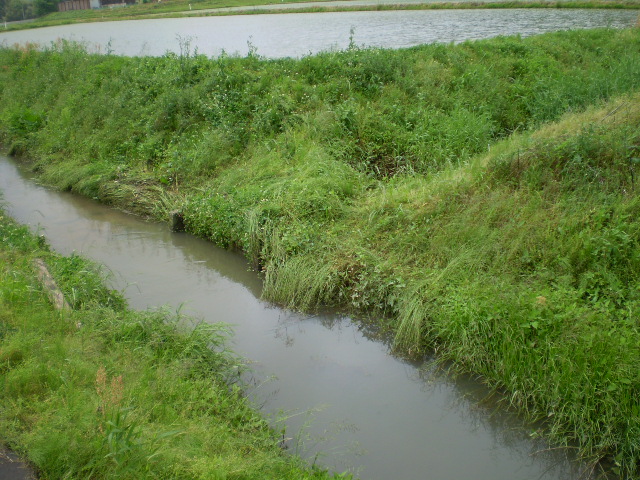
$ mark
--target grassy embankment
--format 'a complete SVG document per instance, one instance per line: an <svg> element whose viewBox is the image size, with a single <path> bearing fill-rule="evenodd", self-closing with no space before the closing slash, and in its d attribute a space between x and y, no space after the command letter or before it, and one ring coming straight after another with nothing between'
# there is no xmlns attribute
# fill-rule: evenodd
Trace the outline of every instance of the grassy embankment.
<svg viewBox="0 0 640 480"><path fill-rule="evenodd" d="M503 38L457 45L432 45L400 51L355 48L292 60L264 60L256 56L213 60L186 55L136 59L91 56L70 45L59 51L0 51L0 125L3 140L16 153L30 155L43 182L144 214L163 219L170 208L182 208L188 229L222 246L242 249L265 273L264 297L292 307L310 309L324 303L371 315L395 333L398 347L414 353L433 348L464 370L482 375L490 385L505 390L507 401L534 419L545 419L546 432L557 444L574 443L589 458L606 458L626 476L639 474L640 314L640 203L638 196L640 96L640 29L553 33L529 39Z"/></svg>
<svg viewBox="0 0 640 480"><path fill-rule="evenodd" d="M32 22L8 25L7 30L15 30L76 23L85 23L95 21L109 21L151 18L156 18L160 16L172 16L176 14L193 14L199 10L221 8L268 5L275 2L271 0L165 0L159 3L153 2L136 4L115 8L105 8L97 10L76 10L64 12L55 12L36 19ZM279 3L297 3L304 0L286 0Z"/></svg>
<svg viewBox="0 0 640 480"><path fill-rule="evenodd" d="M166 0L160 3L144 3L121 8L94 10L80 10L64 12L56 12L39 18L32 22L11 24L5 30L20 30L67 24L166 17L181 17L265 14L364 11L409 10L477 9L531 8L580 9L640 9L640 0L574 0L540 1L518 0L491 2L467 1L405 4L400 0L395 4L324 6L299 6L288 8L282 8L283 3L303 3L317 0L288 0L281 2L270 0ZM257 7L277 3L279 8L267 9L251 9L228 11L214 9L222 9L230 7Z"/></svg>
<svg viewBox="0 0 640 480"><path fill-rule="evenodd" d="M280 440L243 396L238 380L239 360L225 348L225 326L200 324L193 330L186 330L184 320L163 312L133 312L126 309L120 296L105 289L100 271L80 257L61 257L50 252L44 243L0 213L0 440L20 452L36 467L40 478L140 479L145 478L219 479L329 479L326 473L306 468L301 459L284 454L278 444ZM44 258L74 310L63 312L54 310L36 277L33 259Z"/></svg>

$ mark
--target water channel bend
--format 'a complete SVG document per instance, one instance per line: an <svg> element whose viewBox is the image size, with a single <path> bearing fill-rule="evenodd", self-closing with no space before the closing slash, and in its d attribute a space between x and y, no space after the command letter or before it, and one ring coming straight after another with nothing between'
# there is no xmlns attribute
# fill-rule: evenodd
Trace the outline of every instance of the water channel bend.
<svg viewBox="0 0 640 480"><path fill-rule="evenodd" d="M114 274L114 287L124 290L131 306L140 309L168 304L210 322L225 322L233 325L235 349L253 362L257 386L250 391L266 414L288 413L288 432L298 439L298 452L313 458L320 451L319 463L337 471L352 470L366 480L448 480L471 478L478 480L577 480L579 472L560 451L540 452L541 446L528 437L527 430L514 415L487 410L476 403L483 394L482 386L468 379L455 380L425 375L420 365L412 365L392 356L384 343L370 339L347 318L329 315L303 315L284 310L260 300L261 281L241 257L186 234L171 233L166 225L146 221L72 194L52 191L34 183L12 160L0 156L0 194L11 216L44 232L53 248L63 253L78 252L106 265Z"/></svg>

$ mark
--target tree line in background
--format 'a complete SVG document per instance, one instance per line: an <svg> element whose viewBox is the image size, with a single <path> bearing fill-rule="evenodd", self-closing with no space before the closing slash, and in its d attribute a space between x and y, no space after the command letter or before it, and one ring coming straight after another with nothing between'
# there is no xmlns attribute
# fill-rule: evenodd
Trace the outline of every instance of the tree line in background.
<svg viewBox="0 0 640 480"><path fill-rule="evenodd" d="M57 11L58 0L0 0L0 18L4 21L15 21L24 20L41 16L52 12Z"/></svg>

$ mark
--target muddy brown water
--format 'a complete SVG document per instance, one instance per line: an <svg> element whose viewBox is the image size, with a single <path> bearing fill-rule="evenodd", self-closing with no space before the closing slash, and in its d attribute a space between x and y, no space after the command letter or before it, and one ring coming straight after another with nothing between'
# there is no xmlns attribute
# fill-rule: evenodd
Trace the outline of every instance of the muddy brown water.
<svg viewBox="0 0 640 480"><path fill-rule="evenodd" d="M481 384L468 378L453 379L428 371L428 362L411 364L393 356L385 343L372 338L348 318L332 314L306 315L281 309L260 299L261 280L240 255L220 249L188 234L170 232L166 224L149 222L87 199L38 186L12 159L0 157L0 194L10 216L44 234L54 249L65 254L77 252L104 264L113 273L112 287L123 290L132 307L142 309L165 305L209 322L224 322L234 326L233 347L250 361L254 370L248 392L276 427L286 426L290 450L335 471L352 471L365 480L502 480L569 480L581 478L581 467L570 459L565 451L549 448L529 436L534 427L525 424L515 415L499 410L483 399L487 393Z"/></svg>

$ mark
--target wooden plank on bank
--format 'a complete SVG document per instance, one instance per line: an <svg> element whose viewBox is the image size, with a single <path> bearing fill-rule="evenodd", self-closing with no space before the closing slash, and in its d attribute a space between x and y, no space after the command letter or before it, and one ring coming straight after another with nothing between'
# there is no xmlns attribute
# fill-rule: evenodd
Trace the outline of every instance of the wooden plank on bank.
<svg viewBox="0 0 640 480"><path fill-rule="evenodd" d="M34 261L37 271L38 279L43 285L50 300L56 309L61 310L71 310L71 308L67 301L66 301L62 292L58 287L55 281L49 272L45 262L41 259L35 259Z"/></svg>

